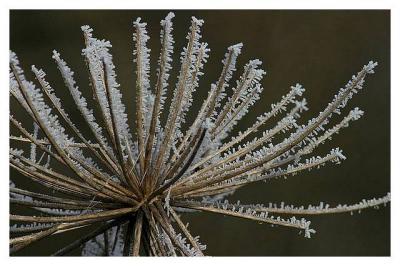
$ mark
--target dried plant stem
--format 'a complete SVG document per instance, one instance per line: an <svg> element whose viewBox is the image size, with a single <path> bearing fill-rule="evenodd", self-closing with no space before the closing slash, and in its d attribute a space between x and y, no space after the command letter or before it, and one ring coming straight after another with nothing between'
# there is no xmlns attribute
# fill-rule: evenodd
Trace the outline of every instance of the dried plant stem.
<svg viewBox="0 0 400 266"><path fill-rule="evenodd" d="M109 229L115 226L123 224L126 220L127 219L121 217L110 222L105 223L91 232L77 240L64 247L51 255L54 256L62 256L68 254L68 253L82 245L96 236L103 233Z"/></svg>
<svg viewBox="0 0 400 266"><path fill-rule="evenodd" d="M134 239L132 250L132 255L134 256L138 256L139 254L139 250L141 242L141 238L143 221L143 212L141 211L139 211L137 215L134 230L134 234L133 241Z"/></svg>
<svg viewBox="0 0 400 266"><path fill-rule="evenodd" d="M296 84L243 132L231 134L235 127L260 97L264 89L261 82L266 73L261 67L262 62L258 59L250 60L241 73L236 74L236 63L243 45L239 43L229 47L222 61L222 71L211 87L199 110L190 109L197 100L196 90L205 87L199 83L210 53L207 43L200 41L203 21L192 16L186 44L181 53L179 74L172 93L168 93L174 46L172 20L175 14L169 13L161 23L161 46L155 85L151 82L148 25L139 18L133 22L133 60L136 66L135 101L136 122L131 121L124 102L132 100L123 99L123 90L118 82L109 41L94 37L92 28L87 25L81 26L86 47L82 49L93 98L87 100L75 81L74 72L54 49L52 56L68 91L90 131L83 131L64 108L69 106L61 100L48 82L44 70L30 66L37 82L28 81L15 53L10 52L10 94L27 114L32 126L23 124L13 115L9 116L10 123L20 135L8 137L17 148L10 148L9 157L10 167L29 180L44 187L48 191L40 193L35 191L36 185L26 189L16 188L21 184L19 178L10 180L10 205L20 207L10 212L10 251L14 252L46 237L93 225L93 230L57 251L54 255L63 255L82 245L82 255L119 256L203 256L205 247L183 222L178 211L203 211L302 230L307 238L317 231L310 228L310 221L292 216L315 215L359 211L384 205L390 201L390 193L378 199L364 200L356 204L331 207L322 203L318 206L299 207L271 204L267 206L236 203L230 203L223 198L252 183L292 175L333 163L338 164L346 158L339 148L332 149L327 155L312 155L318 146L328 141L343 128L364 114L357 106L333 126L328 125L335 114L340 115L350 99L363 88L366 76L373 73L377 63L370 61L343 87L321 113L299 126L298 120L308 108L306 98L299 98L305 90L300 84ZM273 118L278 122L274 126L266 125ZM194 121L190 121L189 112L196 113ZM161 121L162 112L167 115L167 121ZM274 217L270 214L278 214L289 218ZM170 102L169 109L165 109L166 102ZM27 209L33 213L23 213Z"/></svg>

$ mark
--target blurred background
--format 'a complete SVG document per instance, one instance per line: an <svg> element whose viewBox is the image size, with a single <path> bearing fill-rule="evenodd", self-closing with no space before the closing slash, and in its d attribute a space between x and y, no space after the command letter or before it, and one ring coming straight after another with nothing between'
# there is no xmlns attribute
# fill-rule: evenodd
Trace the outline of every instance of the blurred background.
<svg viewBox="0 0 400 266"><path fill-rule="evenodd" d="M211 52L197 91L189 120L195 115L212 83L218 79L222 66L221 62L228 46L243 41L244 47L238 61L236 78L240 75L244 65L251 59L260 58L267 73L262 83L264 89L261 98L248 115L243 118L235 131L243 130L252 125L258 115L269 110L270 104L276 102L289 90L290 86L300 82L306 89L305 95L310 110L301 117L303 122L318 114L342 86L370 60L378 61L377 73L368 77L363 91L351 100L343 115L356 106L365 111L365 115L316 151L316 155L323 155L336 146L342 148L347 158L340 166L330 164L320 169L302 173L287 179L279 179L251 185L239 190L228 198L233 201L239 200L243 203L257 203L282 202L297 205L317 205L322 201L331 205L356 203L363 199L384 196L390 189L390 11L356 10L305 11L285 10L230 11L220 10L175 10L174 27L175 48L174 66L169 83L175 85L180 51L185 44L191 15L205 20L201 39L209 44ZM17 53L23 67L27 73L33 63L47 72L47 78L78 126L85 128L51 57L52 50L56 49L73 70L78 84L85 96L90 97L89 82L81 51L84 45L80 27L87 24L94 28L94 34L97 38L110 40L113 45L112 52L129 117L133 120L135 71L133 63L132 21L139 17L148 24L148 31L151 38L148 43L151 50L151 80L155 81L155 71L160 47L159 42L160 21L169 11L126 10L100 11L45 10L10 11L10 49ZM209 213L194 213L184 214L184 220L190 223L189 228L194 235L200 235L200 242L207 244L206 255L231 256L390 256L390 206L376 210L366 210L359 214L342 214L308 217L312 222L311 227L318 231L311 239L306 239L295 230L289 228L277 227ZM43 240L14 255L42 256L50 254L83 233L82 229ZM11 175L17 186L41 189L11 169ZM11 111L21 121L30 123L15 102L11 101ZM11 134L20 135L12 127ZM79 249L70 255L80 255ZM33 80L32 73L26 75Z"/></svg>

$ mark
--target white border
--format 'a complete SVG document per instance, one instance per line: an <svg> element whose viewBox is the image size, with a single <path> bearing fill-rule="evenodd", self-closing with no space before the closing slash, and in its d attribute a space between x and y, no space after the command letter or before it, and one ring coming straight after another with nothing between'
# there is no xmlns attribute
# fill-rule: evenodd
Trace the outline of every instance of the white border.
<svg viewBox="0 0 400 266"><path fill-rule="evenodd" d="M1 66L0 71L1 91L0 100L0 121L3 121L0 131L0 162L2 171L0 188L1 192L0 243L1 265L13 264L20 265L46 265L51 263L59 265L68 265L72 263L99 264L113 263L134 264L149 263L181 265L190 263L195 265L208 264L223 264L227 263L241 265L245 263L280 265L292 264L297 265L353 265L357 264L368 265L400 265L400 253L399 229L400 221L399 217L400 213L397 209L399 204L399 188L400 168L398 151L400 151L400 138L396 138L400 133L400 103L399 80L400 18L400 1L396 0L240 0L201 0L197 1L183 0L167 0L161 1L145 0L141 1L133 0L72 0L68 1L62 0L3 0L0 5L0 25L1 47L0 52ZM392 209L391 224L391 248L392 254L390 258L377 258L363 257L355 258L337 257L333 258L321 257L312 258L276 257L251 257L247 258L239 257L223 258L219 257L198 259L169 259L165 258L153 259L140 258L135 260L124 258L56 258L56 262L54 258L8 258L8 251L8 140L8 120L9 100L7 88L8 84L9 9L169 9L304 9L391 9L391 89L391 137L391 169Z"/></svg>
<svg viewBox="0 0 400 266"><path fill-rule="evenodd" d="M7 8L14 9L169 9L259 9L390 9L398 5L395 0L304 0L270 0L266 1L260 0L205 0L197 1L179 0L159 1L155 0L137 1L115 0L111 1L107 0L83 0L79 1L69 0L34 0L5 0L3 5Z"/></svg>

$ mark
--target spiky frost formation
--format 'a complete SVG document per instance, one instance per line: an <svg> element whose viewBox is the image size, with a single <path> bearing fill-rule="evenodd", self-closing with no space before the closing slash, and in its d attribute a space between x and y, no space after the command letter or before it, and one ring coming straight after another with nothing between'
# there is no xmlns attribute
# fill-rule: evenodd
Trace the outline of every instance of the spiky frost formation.
<svg viewBox="0 0 400 266"><path fill-rule="evenodd" d="M169 73L173 65L172 59L174 40L172 34L174 13L169 13L161 23L161 46L155 84L150 83L150 51L147 47L148 35L145 23L139 18L133 22L134 62L136 73L135 99L122 99L124 89L118 84L109 41L96 39L90 26L81 26L86 46L82 51L89 73L95 104L91 106L83 96L74 79L74 73L56 50L52 56L71 96L90 130L90 134L82 133L63 107L63 102L45 79L46 73L32 65L37 84L27 80L15 53L10 52L10 93L32 119L33 125L25 126L10 114L10 123L21 132L21 136L9 136L12 141L28 144L26 150L10 148L10 166L26 177L49 189L46 194L18 188L10 180L10 203L30 208L39 214L31 215L11 214L10 250L14 252L50 235L95 224L94 230L61 249L54 255L63 255L82 245L82 255L104 255L201 256L206 247L189 230L178 214L182 211L205 211L303 230L305 237L309 238L315 231L308 220L300 216L356 211L385 204L390 201L390 194L378 199L364 200L357 204L332 207L322 202L319 206L297 207L285 204L255 205L229 202L223 199L247 184L292 175L331 163L338 164L346 158L341 149L335 148L325 155L311 155L316 148L363 115L363 111L356 107L336 125L330 126L331 116L340 114L351 98L362 89L366 76L373 73L377 63L370 61L338 92L324 110L304 124L298 124L297 120L303 112L308 110L305 99L301 97L305 89L299 84L292 86L287 94L256 119L251 127L234 135L229 134L260 97L263 90L261 82L266 73L261 67L261 60L249 60L236 82L231 82L243 44L230 45L222 61L221 74L211 86L207 97L198 111L191 109L195 92L210 50L207 43L201 42L201 27L205 21L192 17L186 44L181 53L179 75L175 85L169 83ZM135 119L129 119L124 103L136 101ZM164 105L168 89L172 92L172 102L169 108ZM186 115L189 111L198 113L194 121L188 121ZM280 117L276 125L267 125L271 117ZM169 114L166 121L159 120L162 112ZM62 166L70 171L61 171Z"/></svg>

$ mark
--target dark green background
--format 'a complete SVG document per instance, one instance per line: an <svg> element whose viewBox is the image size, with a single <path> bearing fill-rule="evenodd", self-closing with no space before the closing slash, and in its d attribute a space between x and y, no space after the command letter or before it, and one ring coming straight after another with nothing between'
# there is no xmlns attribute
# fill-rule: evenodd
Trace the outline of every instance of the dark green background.
<svg viewBox="0 0 400 266"><path fill-rule="evenodd" d="M323 155L332 148L341 147L348 159L340 166L328 165L322 169L303 173L285 180L280 179L243 188L230 198L246 203L263 203L283 201L297 205L304 204L319 204L320 200L333 205L340 203L354 203L364 198L384 196L390 189L390 11L278 11L205 11L176 11L174 21L175 53L181 52L192 15L204 19L203 40L209 43L211 51L199 89L195 96L195 108L202 104L202 98L219 75L221 68L221 60L228 46L238 42L244 42L243 52L238 62L239 71L249 59L258 58L263 61L268 76L261 82L265 89L259 102L237 127L242 130L251 125L257 115L269 109L270 104L280 99L290 86L298 82L304 85L310 109L304 117L309 118L318 113L331 99L340 87L345 85L348 79L371 59L380 62L375 75L368 77L365 89L350 102L351 107L358 106L366 112L365 116L317 151ZM154 76L159 48L159 21L164 18L168 11L10 11L10 48L18 54L26 71L33 64L44 69L48 74L48 79L74 118L78 115L60 78L55 65L51 58L51 50L57 49L75 72L78 84L86 96L89 96L87 72L80 54L83 44L80 26L87 24L93 26L95 37L109 39L113 45L114 62L117 68L118 80L122 86L129 114L132 119L134 100L133 96L134 80L132 60L132 21L139 16L148 23L148 30L151 37L149 44L152 50L152 80ZM267 226L234 218L205 213L197 213L185 215L193 234L201 236L201 241L207 244L207 254L233 256L239 255L266 256L341 255L390 256L390 206L379 210L367 210L355 215L345 214L311 217L312 225L318 232L310 239L306 239L296 231L288 228ZM17 255L48 255L64 244L71 242L81 231L52 237L22 251ZM11 110L22 120L21 110L11 100ZM27 184L14 170L10 173L17 178L17 184L23 187ZM176 83L177 64L170 79L172 84ZM347 114L350 108L346 108L343 113Z"/></svg>

